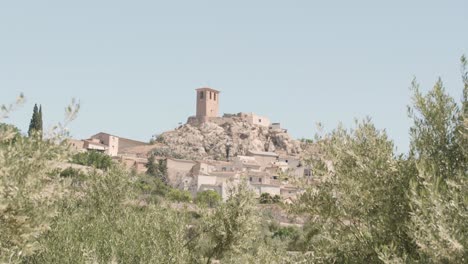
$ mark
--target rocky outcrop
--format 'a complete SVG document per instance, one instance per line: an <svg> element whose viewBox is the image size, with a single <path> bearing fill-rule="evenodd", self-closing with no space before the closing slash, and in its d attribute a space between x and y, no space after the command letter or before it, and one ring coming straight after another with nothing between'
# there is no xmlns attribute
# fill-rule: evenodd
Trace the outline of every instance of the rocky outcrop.
<svg viewBox="0 0 468 264"><path fill-rule="evenodd" d="M225 160L228 154L232 157L239 155L246 155L249 150L254 151L263 151L276 152L280 154L297 155L301 153L301 144L295 140L283 129L270 129L270 128L251 124L241 118L229 118L219 118L213 122L203 123L199 125L186 124L175 130L163 133L157 137L157 141L166 147L156 149L155 152L168 153L169 156L174 156L178 158L193 159L208 159Z"/></svg>

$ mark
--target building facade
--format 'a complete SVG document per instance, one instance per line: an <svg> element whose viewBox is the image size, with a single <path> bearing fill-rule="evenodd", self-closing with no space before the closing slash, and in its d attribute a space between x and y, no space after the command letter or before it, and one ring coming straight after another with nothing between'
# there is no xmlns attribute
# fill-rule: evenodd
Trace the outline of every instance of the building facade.
<svg viewBox="0 0 468 264"><path fill-rule="evenodd" d="M111 135L110 134L101 132L91 137L92 140L97 140L102 144L106 146L107 146L107 150L104 152L110 156L114 157L118 155L119 149L119 137Z"/></svg>
<svg viewBox="0 0 468 264"><path fill-rule="evenodd" d="M210 118L214 118L219 116L219 96L220 92L211 88L200 88L196 90L197 98L196 103L197 101L197 107L196 118L201 122L209 122Z"/></svg>

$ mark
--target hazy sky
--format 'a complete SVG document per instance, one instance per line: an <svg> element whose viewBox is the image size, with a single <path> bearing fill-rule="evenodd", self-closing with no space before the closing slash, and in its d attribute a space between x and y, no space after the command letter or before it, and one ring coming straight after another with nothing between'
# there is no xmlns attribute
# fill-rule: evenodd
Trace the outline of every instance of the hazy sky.
<svg viewBox="0 0 468 264"><path fill-rule="evenodd" d="M100 131L147 141L154 134L174 128L195 112L195 88L208 85L221 91L221 113L255 112L282 123L295 137L314 137L316 122L322 122L327 129L332 129L341 121L347 126L352 125L354 118L372 117L377 127L386 129L401 151L407 151L409 122L405 108L410 102L409 84L415 75L425 90L430 88L439 76L443 77L447 90L454 96L460 99L462 88L459 59L462 54L468 54L468 0L319 1L307 0L165 1L118 0L43 1L0 1L0 103L12 102L20 92L24 92L28 100L24 106L13 114L10 121L26 132L34 103L42 103L46 127L62 120L64 107L75 97L81 101L82 110L78 118L70 127L72 135L77 138L86 138Z"/></svg>

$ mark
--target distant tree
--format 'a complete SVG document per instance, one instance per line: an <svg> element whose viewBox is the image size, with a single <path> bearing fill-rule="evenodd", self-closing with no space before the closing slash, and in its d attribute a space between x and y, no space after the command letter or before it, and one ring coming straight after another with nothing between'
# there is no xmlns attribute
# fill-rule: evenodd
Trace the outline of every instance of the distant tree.
<svg viewBox="0 0 468 264"><path fill-rule="evenodd" d="M168 183L167 174L167 160L163 159L159 159L156 163L156 159L155 155L151 155L148 160L148 161L145 166L146 166L147 170L147 174L158 178L163 182L166 184Z"/></svg>
<svg viewBox="0 0 468 264"><path fill-rule="evenodd" d="M136 185L137 187L143 194L148 195L155 195L164 197L168 196L169 192L171 191L171 187L168 186L164 183L158 178L148 175L139 175L137 184Z"/></svg>
<svg viewBox="0 0 468 264"><path fill-rule="evenodd" d="M29 125L28 134L31 138L33 135L35 130L37 125L36 125L38 121L37 122L38 113L38 109L37 104L35 104L33 110L33 112L31 120Z"/></svg>
<svg viewBox="0 0 468 264"><path fill-rule="evenodd" d="M72 156L72 160L71 161L76 164L87 166L91 166L98 169L105 170L109 170L113 163L111 157L105 154L99 152L93 151L88 151L90 152L78 153Z"/></svg>
<svg viewBox="0 0 468 264"><path fill-rule="evenodd" d="M260 204L275 204L280 202L281 201L281 197L278 195L272 196L268 193L262 193L259 199Z"/></svg>
<svg viewBox="0 0 468 264"><path fill-rule="evenodd" d="M208 190L206 191L205 191L198 193L196 199L196 203L200 205L207 206L210 208L214 208L218 206L222 200L222 199L221 195L217 192L212 190Z"/></svg>
<svg viewBox="0 0 468 264"><path fill-rule="evenodd" d="M158 165L156 163L155 157L156 156L152 155L148 158L148 162L145 165L145 166L147 169L146 173L149 175L153 176L157 176L159 169L158 170Z"/></svg>
<svg viewBox="0 0 468 264"><path fill-rule="evenodd" d="M272 197L272 202L276 204L276 203L280 203L281 201L281 197L278 195L276 195Z"/></svg>
<svg viewBox="0 0 468 264"><path fill-rule="evenodd" d="M184 191L177 189L171 189L168 194L168 198L173 201L178 202L189 202L192 200L192 196L191 195L188 191Z"/></svg>
<svg viewBox="0 0 468 264"><path fill-rule="evenodd" d="M38 115L38 131L42 131L41 132L43 131L43 118L42 109L42 105L40 105Z"/></svg>
<svg viewBox="0 0 468 264"><path fill-rule="evenodd" d="M160 159L158 162L159 175L158 176L163 182L168 183L167 174L168 173L167 168L167 159Z"/></svg>
<svg viewBox="0 0 468 264"><path fill-rule="evenodd" d="M40 138L42 138L43 129L42 120L42 106L40 111L38 107L36 103L33 109L33 112L28 131L29 138L37 135Z"/></svg>
<svg viewBox="0 0 468 264"><path fill-rule="evenodd" d="M271 204L272 202L272 198L270 194L268 193L262 193L260 196L259 200L260 204Z"/></svg>

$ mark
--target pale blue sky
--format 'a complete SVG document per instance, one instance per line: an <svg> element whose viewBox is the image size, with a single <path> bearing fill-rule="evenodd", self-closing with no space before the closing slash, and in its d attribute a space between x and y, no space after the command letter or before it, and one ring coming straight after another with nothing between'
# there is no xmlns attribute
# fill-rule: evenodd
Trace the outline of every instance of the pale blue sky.
<svg viewBox="0 0 468 264"><path fill-rule="evenodd" d="M349 127L355 118L372 117L378 127L386 129L401 151L407 150L409 121L405 108L410 102L409 84L415 75L427 91L440 75L451 94L459 98L461 94L459 59L462 54L468 54L468 0L318 1L273 0L197 1L86 0L74 1L54 0L30 1L0 1L0 103L10 102L22 91L28 98L27 104L14 113L10 121L26 131L34 103L41 103L44 108L45 125L49 126L61 120L64 108L73 96L81 100L82 110L78 118L70 127L73 137L84 138L101 131L147 141L153 134L174 128L195 112L195 88L208 85L221 91L221 113L256 112L281 123L296 137L314 137L316 122L322 122L327 129L332 129L341 121Z"/></svg>

